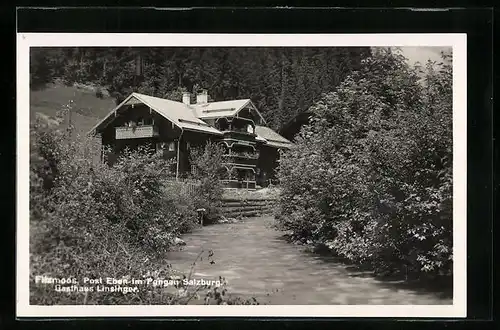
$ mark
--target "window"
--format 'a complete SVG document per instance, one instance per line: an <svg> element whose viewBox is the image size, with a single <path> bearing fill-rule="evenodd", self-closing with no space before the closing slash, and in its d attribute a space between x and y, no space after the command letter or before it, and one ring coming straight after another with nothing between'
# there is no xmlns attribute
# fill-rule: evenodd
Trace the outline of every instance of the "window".
<svg viewBox="0 0 500 330"><path fill-rule="evenodd" d="M172 152L175 151L175 142L170 142L168 146L168 151Z"/></svg>
<svg viewBox="0 0 500 330"><path fill-rule="evenodd" d="M196 165L191 165L191 174L196 175L197 171L197 169Z"/></svg>

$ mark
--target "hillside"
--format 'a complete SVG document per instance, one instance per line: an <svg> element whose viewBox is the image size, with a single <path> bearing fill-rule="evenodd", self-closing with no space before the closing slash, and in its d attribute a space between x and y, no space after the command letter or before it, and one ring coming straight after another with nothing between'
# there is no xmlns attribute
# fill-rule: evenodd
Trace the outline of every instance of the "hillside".
<svg viewBox="0 0 500 330"><path fill-rule="evenodd" d="M30 83L32 87L38 88L56 80L105 86L114 98L121 101L134 91L149 95L164 98L166 93L180 90L196 93L205 88L214 101L250 98L259 109L271 128L277 129L297 114L307 109L319 99L322 93L331 91L353 70L359 67L362 59L370 55L370 47L184 47L75 47L47 48L41 47L30 50Z"/></svg>
<svg viewBox="0 0 500 330"><path fill-rule="evenodd" d="M111 111L115 106L114 99L108 96L103 96L102 98L98 98L93 90L89 88L71 86L55 85L50 85L43 89L30 91L30 119L32 120L37 112L50 117L55 117L58 111L62 110L72 99L74 103L72 117L72 121L76 131L80 134L84 134L90 130L97 122Z"/></svg>

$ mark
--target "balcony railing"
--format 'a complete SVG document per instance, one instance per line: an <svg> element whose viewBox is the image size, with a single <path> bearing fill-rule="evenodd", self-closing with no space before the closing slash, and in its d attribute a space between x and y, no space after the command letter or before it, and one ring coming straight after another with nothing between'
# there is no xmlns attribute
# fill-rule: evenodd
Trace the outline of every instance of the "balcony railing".
<svg viewBox="0 0 500 330"><path fill-rule="evenodd" d="M247 141L255 141L256 135L245 131L223 131L223 138L226 139L233 139Z"/></svg>
<svg viewBox="0 0 500 330"><path fill-rule="evenodd" d="M241 158L257 159L259 158L259 153L258 151L248 152L250 151L244 152L238 151L234 151L231 149L229 149L227 154L223 155L226 156L232 156Z"/></svg>
<svg viewBox="0 0 500 330"><path fill-rule="evenodd" d="M158 127L151 125L140 125L142 126L130 127L116 127L116 139L125 139L146 138L150 138L158 135Z"/></svg>
<svg viewBox="0 0 500 330"><path fill-rule="evenodd" d="M246 167L251 166L249 167L253 167L257 166L257 158L253 158L231 154L225 154L227 155L223 155L223 163L226 164L241 165Z"/></svg>

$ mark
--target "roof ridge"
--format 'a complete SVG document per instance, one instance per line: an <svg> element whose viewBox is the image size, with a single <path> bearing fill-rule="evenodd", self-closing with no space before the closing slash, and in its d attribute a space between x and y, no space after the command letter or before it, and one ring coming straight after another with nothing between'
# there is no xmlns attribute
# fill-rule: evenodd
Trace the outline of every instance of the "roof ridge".
<svg viewBox="0 0 500 330"><path fill-rule="evenodd" d="M167 101L181 104L186 106L186 104L182 102L176 101L170 99L154 96L146 94L138 93L139 92L134 92L131 94L137 94L143 96L144 96L161 100L163 100Z"/></svg>
<svg viewBox="0 0 500 330"><path fill-rule="evenodd" d="M136 95L148 97L160 100L176 103L176 104L184 106L187 110L191 110L196 119L200 119L197 112L196 111L197 108L202 110L204 112L210 112L215 111L213 112L224 110L235 110L235 108L225 109L219 109L208 111L202 109L204 108L214 104L226 102L232 102L243 101L247 102L252 100L250 98L240 99L236 99L219 101L209 102L201 104L187 104L183 102L171 100L166 98L154 96L137 92L133 92L131 93Z"/></svg>
<svg viewBox="0 0 500 330"><path fill-rule="evenodd" d="M228 102L232 102L243 101L247 102L252 100L248 98L246 99L234 99L218 101L209 102L201 104L191 104L191 106L204 107L218 103Z"/></svg>
<svg viewBox="0 0 500 330"><path fill-rule="evenodd" d="M252 100L249 98L234 99L218 101L209 102L201 104L192 104L188 105L182 102L169 99L161 97L153 96L154 95L145 94L137 92L132 92L132 94L135 94L150 97L154 98L168 101L177 103L182 104L189 107L196 106L205 106L209 104L224 102L244 101Z"/></svg>

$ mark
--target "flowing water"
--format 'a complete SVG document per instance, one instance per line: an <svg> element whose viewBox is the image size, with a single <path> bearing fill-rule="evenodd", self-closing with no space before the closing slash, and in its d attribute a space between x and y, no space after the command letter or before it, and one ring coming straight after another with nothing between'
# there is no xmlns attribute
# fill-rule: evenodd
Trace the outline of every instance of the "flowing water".
<svg viewBox="0 0 500 330"><path fill-rule="evenodd" d="M237 223L212 225L197 229L182 238L186 243L181 250L169 252L168 258L173 268L188 274L193 263L200 251L205 251L193 270L192 279L214 280L220 276L225 277L228 282L228 292L248 298L255 297L261 304L280 304L284 305L301 304L390 304L394 305L405 304L439 305L452 304L452 299L441 294L407 288L399 283L377 280L369 273L359 271L333 259L303 251L303 247L291 244L282 239L282 234L271 227L273 219L269 217L245 218ZM213 258L207 258L207 252L213 250Z"/></svg>

